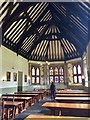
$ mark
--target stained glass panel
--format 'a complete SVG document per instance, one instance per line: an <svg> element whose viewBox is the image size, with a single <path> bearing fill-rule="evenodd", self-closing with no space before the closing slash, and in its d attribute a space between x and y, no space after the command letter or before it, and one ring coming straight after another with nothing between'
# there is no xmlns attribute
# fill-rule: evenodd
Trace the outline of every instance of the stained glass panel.
<svg viewBox="0 0 90 120"><path fill-rule="evenodd" d="M53 80L53 76L50 76L50 82L54 81Z"/></svg>
<svg viewBox="0 0 90 120"><path fill-rule="evenodd" d="M60 76L60 83L64 83L64 77L62 76Z"/></svg>
<svg viewBox="0 0 90 120"><path fill-rule="evenodd" d="M55 76L55 83L59 83L59 79L58 76Z"/></svg>
<svg viewBox="0 0 90 120"><path fill-rule="evenodd" d="M56 66L55 68L54 72L55 70L55 75L58 75L58 68Z"/></svg>
<svg viewBox="0 0 90 120"><path fill-rule="evenodd" d="M53 75L53 70L51 66L50 71L50 75Z"/></svg>

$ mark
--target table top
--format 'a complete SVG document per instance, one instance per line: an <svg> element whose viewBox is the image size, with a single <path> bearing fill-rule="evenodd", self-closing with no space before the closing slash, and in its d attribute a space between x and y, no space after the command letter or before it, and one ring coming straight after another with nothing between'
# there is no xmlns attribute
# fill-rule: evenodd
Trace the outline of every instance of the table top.
<svg viewBox="0 0 90 120"><path fill-rule="evenodd" d="M25 94L21 93L23 94L14 94L16 95L20 96L18 95L26 96L24 95L31 96L37 96L39 94L27 94L29 93Z"/></svg>
<svg viewBox="0 0 90 120"><path fill-rule="evenodd" d="M81 100L81 101L85 100L89 101L90 99L90 97L55 97L56 100Z"/></svg>
<svg viewBox="0 0 90 120"><path fill-rule="evenodd" d="M12 99L16 100L14 99L18 100L16 99L23 100L29 100L33 98L31 97L18 97L14 96L16 97L13 97L9 96L11 97L6 96L1 98L6 99L10 99L14 100Z"/></svg>
<svg viewBox="0 0 90 120"><path fill-rule="evenodd" d="M4 101L4 105L11 106L17 106L21 104L23 104L23 102L13 101L15 102L11 101Z"/></svg>
<svg viewBox="0 0 90 120"><path fill-rule="evenodd" d="M28 96L26 97L33 96L38 96L38 94L3 94L2 97L5 96L23 96L21 97Z"/></svg>
<svg viewBox="0 0 90 120"><path fill-rule="evenodd" d="M87 117L82 117L70 116L55 116L43 115L32 115L34 114L30 115L24 120L28 120L30 118L85 118Z"/></svg>
<svg viewBox="0 0 90 120"><path fill-rule="evenodd" d="M36 94L43 94L45 92L43 91L26 91L21 93L28 93L33 94L31 93Z"/></svg>
<svg viewBox="0 0 90 120"><path fill-rule="evenodd" d="M90 109L90 105L88 104L83 104L79 103L81 104L73 103L59 103L51 102L47 102L42 105L42 106L50 108L70 108L74 109L72 108L79 109Z"/></svg>
<svg viewBox="0 0 90 120"><path fill-rule="evenodd" d="M65 90L59 90L55 93L78 93L76 94L83 93L81 94L85 93L89 93L82 90L75 90L67 89Z"/></svg>
<svg viewBox="0 0 90 120"><path fill-rule="evenodd" d="M74 96L88 96L90 95L85 93L81 94L83 93L79 94L75 94L77 93L73 94L69 94L71 93L66 94L65 92L65 94L61 93L63 94L57 93L56 96L71 96L69 97Z"/></svg>

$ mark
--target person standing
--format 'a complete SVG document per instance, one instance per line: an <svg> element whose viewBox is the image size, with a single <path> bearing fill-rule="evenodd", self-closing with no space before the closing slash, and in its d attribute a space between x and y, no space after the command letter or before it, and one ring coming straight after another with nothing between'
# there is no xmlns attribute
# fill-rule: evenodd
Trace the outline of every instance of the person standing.
<svg viewBox="0 0 90 120"><path fill-rule="evenodd" d="M56 88L54 82L52 82L50 86L51 95L51 99L54 99L55 101L55 94Z"/></svg>

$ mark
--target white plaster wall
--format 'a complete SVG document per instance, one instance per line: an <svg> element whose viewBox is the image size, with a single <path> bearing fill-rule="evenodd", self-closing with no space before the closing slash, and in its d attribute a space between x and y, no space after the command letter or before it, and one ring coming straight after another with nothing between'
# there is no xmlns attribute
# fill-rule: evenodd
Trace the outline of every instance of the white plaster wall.
<svg viewBox="0 0 90 120"><path fill-rule="evenodd" d="M0 45L0 79L1 81L2 73L2 50Z"/></svg>
<svg viewBox="0 0 90 120"><path fill-rule="evenodd" d="M18 75L18 71L22 71L23 73L23 86L27 86L28 85L28 81L27 83L25 82L24 81L24 75L28 75L28 61L24 58L20 56L16 56L18 55L5 47L3 45L1 49L2 49L2 55L0 57L0 62L2 58L2 73L0 79L1 83L0 81L0 88L15 87L17 87L18 76L17 79L17 80L15 83L13 80L13 74L15 71ZM11 72L11 81L9 82L10 81L6 81L6 74L7 70L9 72ZM1 66L1 62L0 64Z"/></svg>

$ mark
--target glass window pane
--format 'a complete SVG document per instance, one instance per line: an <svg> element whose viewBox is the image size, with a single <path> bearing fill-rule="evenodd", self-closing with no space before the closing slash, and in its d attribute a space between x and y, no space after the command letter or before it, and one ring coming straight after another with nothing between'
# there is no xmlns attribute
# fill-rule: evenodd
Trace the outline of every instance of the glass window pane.
<svg viewBox="0 0 90 120"><path fill-rule="evenodd" d="M59 83L59 79L58 76L55 76L55 83Z"/></svg>
<svg viewBox="0 0 90 120"><path fill-rule="evenodd" d="M53 75L53 70L51 66L50 71L50 75Z"/></svg>
<svg viewBox="0 0 90 120"><path fill-rule="evenodd" d="M74 74L78 73L76 71L76 66L74 66L73 70Z"/></svg>
<svg viewBox="0 0 90 120"><path fill-rule="evenodd" d="M36 77L36 83L39 83L39 77Z"/></svg>
<svg viewBox="0 0 90 120"><path fill-rule="evenodd" d="M62 76L60 76L60 83L64 83L64 77Z"/></svg>
<svg viewBox="0 0 90 120"><path fill-rule="evenodd" d="M74 76L74 82L77 83L77 76Z"/></svg>
<svg viewBox="0 0 90 120"><path fill-rule="evenodd" d="M55 75L58 75L58 69L59 68L55 67Z"/></svg>
<svg viewBox="0 0 90 120"><path fill-rule="evenodd" d="M32 77L32 82L34 85L35 81L35 77Z"/></svg>
<svg viewBox="0 0 90 120"><path fill-rule="evenodd" d="M53 76L50 76L50 82L54 81L53 80Z"/></svg>
<svg viewBox="0 0 90 120"><path fill-rule="evenodd" d="M61 73L63 76L63 68L60 70L62 71Z"/></svg>
<svg viewBox="0 0 90 120"><path fill-rule="evenodd" d="M32 71L32 75L35 75L35 68L33 66Z"/></svg>
<svg viewBox="0 0 90 120"><path fill-rule="evenodd" d="M36 71L36 75L39 75L39 68L37 68Z"/></svg>
<svg viewBox="0 0 90 120"><path fill-rule="evenodd" d="M79 83L82 83L82 77L80 76L78 76Z"/></svg>
<svg viewBox="0 0 90 120"><path fill-rule="evenodd" d="M81 74L81 67L82 66L78 65L78 74Z"/></svg>
<svg viewBox="0 0 90 120"><path fill-rule="evenodd" d="M59 70L59 74L62 75L63 75L63 70L62 66Z"/></svg>

